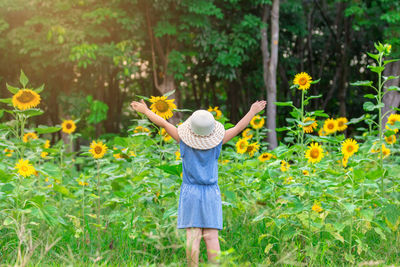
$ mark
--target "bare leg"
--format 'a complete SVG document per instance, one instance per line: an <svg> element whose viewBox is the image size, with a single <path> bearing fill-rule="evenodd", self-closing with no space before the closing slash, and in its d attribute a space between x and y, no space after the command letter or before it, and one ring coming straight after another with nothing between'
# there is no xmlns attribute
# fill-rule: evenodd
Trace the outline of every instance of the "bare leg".
<svg viewBox="0 0 400 267"><path fill-rule="evenodd" d="M200 228L187 228L187 246L186 250L188 265L190 267L196 267L198 266L199 256L199 252L201 237L202 229Z"/></svg>
<svg viewBox="0 0 400 267"><path fill-rule="evenodd" d="M208 258L209 262L213 263L217 263L216 259L215 258L220 252L220 247L218 237L218 229L207 228L203 228L203 237L206 244Z"/></svg>

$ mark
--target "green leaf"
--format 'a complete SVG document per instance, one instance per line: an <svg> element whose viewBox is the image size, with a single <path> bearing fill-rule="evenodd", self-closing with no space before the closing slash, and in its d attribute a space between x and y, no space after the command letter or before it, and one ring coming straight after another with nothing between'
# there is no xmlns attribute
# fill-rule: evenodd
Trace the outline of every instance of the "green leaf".
<svg viewBox="0 0 400 267"><path fill-rule="evenodd" d="M293 102L292 101L288 101L286 102L275 102L275 105L278 106L293 106Z"/></svg>
<svg viewBox="0 0 400 267"><path fill-rule="evenodd" d="M322 97L322 94L315 96L310 96L306 98L306 101L313 99L320 98Z"/></svg>
<svg viewBox="0 0 400 267"><path fill-rule="evenodd" d="M362 117L356 118L352 118L347 124L347 125L351 124L355 124L363 120L364 120L365 116L365 115L360 116Z"/></svg>
<svg viewBox="0 0 400 267"><path fill-rule="evenodd" d="M400 87L392 85L393 86L389 86L386 90L387 91L400 91Z"/></svg>
<svg viewBox="0 0 400 267"><path fill-rule="evenodd" d="M0 101L1 103L12 104L12 98L7 98L3 99L0 99Z"/></svg>
<svg viewBox="0 0 400 267"><path fill-rule="evenodd" d="M9 91L13 94L19 93L17 92L21 89L12 86L7 83L6 82L6 86Z"/></svg>
<svg viewBox="0 0 400 267"><path fill-rule="evenodd" d="M175 89L173 90L172 90L164 94L163 96L168 97L173 94L175 93Z"/></svg>
<svg viewBox="0 0 400 267"><path fill-rule="evenodd" d="M183 112L191 112L194 110L186 109L174 109L174 111Z"/></svg>
<svg viewBox="0 0 400 267"><path fill-rule="evenodd" d="M365 80L367 81L358 81L351 83L350 84L350 85L357 86L372 86L373 82L371 81Z"/></svg>
<svg viewBox="0 0 400 267"><path fill-rule="evenodd" d="M156 167L166 172L167 173L174 175L180 176L180 174L182 171L182 165L180 164L176 164L178 165L164 165L158 166Z"/></svg>
<svg viewBox="0 0 400 267"><path fill-rule="evenodd" d="M372 66L368 65L367 68L368 68L372 71L377 73L381 73L384 69L384 68L382 65L381 67L377 66Z"/></svg>
<svg viewBox="0 0 400 267"><path fill-rule="evenodd" d="M367 111L372 111L374 109L374 105L373 103L368 101L369 102L365 102L363 105L363 109Z"/></svg>
<svg viewBox="0 0 400 267"><path fill-rule="evenodd" d="M0 118L2 118L4 114L4 110L0 110Z"/></svg>
<svg viewBox="0 0 400 267"><path fill-rule="evenodd" d="M24 113L27 117L28 115L28 118L35 116L41 115L45 112L43 110L39 109L31 109L27 110L21 112Z"/></svg>
<svg viewBox="0 0 400 267"><path fill-rule="evenodd" d="M149 98L145 96L137 95L136 94L137 97L144 100L149 101Z"/></svg>
<svg viewBox="0 0 400 267"><path fill-rule="evenodd" d="M368 56L369 56L377 61L379 60L379 54L374 54L367 52Z"/></svg>
<svg viewBox="0 0 400 267"><path fill-rule="evenodd" d="M373 99L377 98L376 97L376 96L372 94L367 94L363 96L366 98Z"/></svg>
<svg viewBox="0 0 400 267"><path fill-rule="evenodd" d="M383 66L384 66L389 63L394 62L396 62L400 60L400 59L393 59L391 60L385 60Z"/></svg>
<svg viewBox="0 0 400 267"><path fill-rule="evenodd" d="M311 81L310 84L314 84L318 83L321 79L317 79L319 80ZM321 96L322 96L322 95L321 94Z"/></svg>
<svg viewBox="0 0 400 267"><path fill-rule="evenodd" d="M386 130L388 131L385 131L384 135L387 137L388 137L395 134L395 131L390 130Z"/></svg>
<svg viewBox="0 0 400 267"><path fill-rule="evenodd" d="M38 134L53 133L58 131L61 130L61 127L51 127L43 125L39 125L35 130Z"/></svg>
<svg viewBox="0 0 400 267"><path fill-rule="evenodd" d="M383 211L387 220L393 225L396 225L399 219L400 215L400 209L397 205L391 204L389 204L389 205L383 208Z"/></svg>
<svg viewBox="0 0 400 267"><path fill-rule="evenodd" d="M23 88L25 88L28 82L29 81L27 77L24 73L22 69L21 71L19 82L20 80L20 82L23 86Z"/></svg>
<svg viewBox="0 0 400 267"><path fill-rule="evenodd" d="M44 87L44 84L41 85L41 86L33 90L34 91L39 94L43 91Z"/></svg>
<svg viewBox="0 0 400 267"><path fill-rule="evenodd" d="M385 235L381 229L377 227L374 227L375 232L384 240L386 240L386 236Z"/></svg>

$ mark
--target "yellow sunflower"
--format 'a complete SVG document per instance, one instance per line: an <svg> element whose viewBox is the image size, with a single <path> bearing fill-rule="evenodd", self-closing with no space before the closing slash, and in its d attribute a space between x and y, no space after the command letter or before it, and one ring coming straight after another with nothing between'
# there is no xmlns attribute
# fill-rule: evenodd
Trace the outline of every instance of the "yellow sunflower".
<svg viewBox="0 0 400 267"><path fill-rule="evenodd" d="M136 154L132 151L130 151L129 154L129 156L134 157L136 157Z"/></svg>
<svg viewBox="0 0 400 267"><path fill-rule="evenodd" d="M33 108L39 105L41 99L39 94L32 90L28 89L20 89L12 98L12 102L14 107L16 107L20 110L24 110L28 109Z"/></svg>
<svg viewBox="0 0 400 267"><path fill-rule="evenodd" d="M343 130L347 129L347 125L348 121L347 118L343 117L338 118L336 119L337 123L337 131L345 131Z"/></svg>
<svg viewBox="0 0 400 267"><path fill-rule="evenodd" d="M326 136L326 134L323 130L323 128L322 128L318 131L318 135L321 136Z"/></svg>
<svg viewBox="0 0 400 267"><path fill-rule="evenodd" d="M347 138L342 144L342 146L341 150L343 155L348 158L352 156L354 153L358 151L359 147L359 146L355 140L350 138L351 139Z"/></svg>
<svg viewBox="0 0 400 267"><path fill-rule="evenodd" d="M388 124L393 125L398 121L400 121L400 114L391 114L388 118L388 120L386 124L386 129L389 129ZM396 129L393 130L396 134L398 131L397 127Z"/></svg>
<svg viewBox="0 0 400 267"><path fill-rule="evenodd" d="M283 160L281 162L281 168L280 166L281 171L285 172L286 171L290 168L290 164L287 162Z"/></svg>
<svg viewBox="0 0 400 267"><path fill-rule="evenodd" d="M390 155L390 149L388 148L383 144L382 145L382 150L383 158L385 158Z"/></svg>
<svg viewBox="0 0 400 267"><path fill-rule="evenodd" d="M82 186L88 186L88 183L87 182L79 181L78 180L78 184Z"/></svg>
<svg viewBox="0 0 400 267"><path fill-rule="evenodd" d="M342 164L345 169L347 166L349 157L345 156L343 156L342 160Z"/></svg>
<svg viewBox="0 0 400 267"><path fill-rule="evenodd" d="M10 157L11 157L13 152L15 151L13 150L11 150L7 148L4 149L5 156Z"/></svg>
<svg viewBox="0 0 400 267"><path fill-rule="evenodd" d="M172 140L172 137L168 134L164 128L163 127L159 133L161 133L159 134L163 136L163 139L165 142L169 142L167 141Z"/></svg>
<svg viewBox="0 0 400 267"><path fill-rule="evenodd" d="M92 148L88 151L92 153L93 158L98 159L103 157L107 150L107 146L100 141L101 142L97 142L93 141L92 142L90 146Z"/></svg>
<svg viewBox="0 0 400 267"><path fill-rule="evenodd" d="M308 176L309 176L309 171L308 170L304 170L302 171L303 175Z"/></svg>
<svg viewBox="0 0 400 267"><path fill-rule="evenodd" d="M396 136L394 135L389 135L391 136L386 137L388 136L385 136L385 140L388 144L392 144L396 143Z"/></svg>
<svg viewBox="0 0 400 267"><path fill-rule="evenodd" d="M40 156L43 158L46 158L48 154L48 152L42 151Z"/></svg>
<svg viewBox="0 0 400 267"><path fill-rule="evenodd" d="M113 157L116 159L123 159L123 158L120 153L116 153L112 155L114 156Z"/></svg>
<svg viewBox="0 0 400 267"><path fill-rule="evenodd" d="M181 159L180 155L180 151L178 150L175 152L176 160L180 160Z"/></svg>
<svg viewBox="0 0 400 267"><path fill-rule="evenodd" d="M250 125L255 129L259 129L263 126L265 122L264 118L260 117L262 116L257 115L255 116L254 116L250 122Z"/></svg>
<svg viewBox="0 0 400 267"><path fill-rule="evenodd" d="M296 73L293 84L298 85L298 89L301 90L305 90L309 89L310 85L312 81L312 77L308 74L304 72L302 72L297 74Z"/></svg>
<svg viewBox="0 0 400 267"><path fill-rule="evenodd" d="M222 116L222 113L218 106L215 106L213 109L210 105L208 111L212 113L213 112L215 112L215 118L218 119Z"/></svg>
<svg viewBox="0 0 400 267"><path fill-rule="evenodd" d="M62 131L65 133L69 134L73 133L76 129L76 125L74 121L70 120L64 120L61 126L62 126Z"/></svg>
<svg viewBox="0 0 400 267"><path fill-rule="evenodd" d="M138 126L134 129L134 133L150 133L150 130L147 128L142 126Z"/></svg>
<svg viewBox="0 0 400 267"><path fill-rule="evenodd" d="M318 126L316 122L313 118L307 117L304 119L304 123L306 124L310 124L306 126L299 125L299 126L304 129L302 130L306 133L312 133L317 127Z"/></svg>
<svg viewBox="0 0 400 267"><path fill-rule="evenodd" d="M327 135L334 133L337 131L337 121L333 119L330 118L330 119L325 120L323 127L323 130L326 134Z"/></svg>
<svg viewBox="0 0 400 267"><path fill-rule="evenodd" d="M35 134L37 133L31 132L24 134L23 138L23 142L27 143L28 142L31 140L36 139L38 139L38 136Z"/></svg>
<svg viewBox="0 0 400 267"><path fill-rule="evenodd" d="M317 143L312 142L308 147L310 148L306 151L305 159L306 157L308 160L308 162L315 163L319 163L324 156L323 153L323 148Z"/></svg>
<svg viewBox="0 0 400 267"><path fill-rule="evenodd" d="M155 98L153 95L149 101L153 104L150 107L153 112L162 117L165 119L167 119L173 116L173 115L172 111L177 108L175 104L173 103L175 99L168 100L167 97L163 96L156 96Z"/></svg>
<svg viewBox="0 0 400 267"><path fill-rule="evenodd" d="M270 153L263 153L257 158L262 162L264 162L269 160L274 156Z"/></svg>
<svg viewBox="0 0 400 267"><path fill-rule="evenodd" d="M247 140L248 139L243 138L241 139L239 139L239 140L236 144L237 153L243 154L244 153L247 151L247 148L249 144Z"/></svg>
<svg viewBox="0 0 400 267"><path fill-rule="evenodd" d="M42 146L46 149L50 148L50 140L46 140L44 146Z"/></svg>
<svg viewBox="0 0 400 267"><path fill-rule="evenodd" d="M246 151L249 155L251 157L253 156L255 152L259 149L260 145L256 142L254 143L252 143L248 145Z"/></svg>
<svg viewBox="0 0 400 267"><path fill-rule="evenodd" d="M312 210L318 213L322 212L323 210L321 207L321 206L316 203L312 206Z"/></svg>
<svg viewBox="0 0 400 267"><path fill-rule="evenodd" d="M26 177L35 174L36 171L32 165L30 164L28 160L20 159L16 165L15 164L15 169L18 169L18 173L23 176Z"/></svg>
<svg viewBox="0 0 400 267"><path fill-rule="evenodd" d="M252 129L249 128L245 129L242 133L242 137L247 139L251 139L253 136L253 134L251 134L251 130Z"/></svg>

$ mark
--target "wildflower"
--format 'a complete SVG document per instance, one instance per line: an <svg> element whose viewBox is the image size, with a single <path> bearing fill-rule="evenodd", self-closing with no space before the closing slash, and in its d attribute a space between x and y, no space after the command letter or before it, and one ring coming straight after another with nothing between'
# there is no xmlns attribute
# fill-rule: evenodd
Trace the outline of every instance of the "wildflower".
<svg viewBox="0 0 400 267"><path fill-rule="evenodd" d="M302 130L306 133L312 133L317 126L318 126L316 122L313 118L307 117L306 117L303 122L305 124L309 124L306 126L299 125L299 126L304 129Z"/></svg>
<svg viewBox="0 0 400 267"><path fill-rule="evenodd" d="M33 108L39 105L41 99L39 94L34 91L30 89L20 89L12 98L12 102L13 106L18 108L20 110L24 110L28 109Z"/></svg>
<svg viewBox="0 0 400 267"><path fill-rule="evenodd" d="M309 176L309 171L307 170L303 170L302 172L304 176Z"/></svg>
<svg viewBox="0 0 400 267"><path fill-rule="evenodd" d="M93 141L92 142L90 146L92 148L88 151L92 153L93 158L98 159L103 157L107 150L107 146L100 141L101 142L97 142Z"/></svg>
<svg viewBox="0 0 400 267"><path fill-rule="evenodd" d="M337 121L333 119L330 118L330 119L325 120L323 127L323 131L328 135L336 132L337 130Z"/></svg>
<svg viewBox="0 0 400 267"><path fill-rule="evenodd" d="M213 112L217 113L216 114L215 116L217 120L218 119L222 116L222 113L218 106L215 106L213 109L210 105L208 111L212 113Z"/></svg>
<svg viewBox="0 0 400 267"><path fill-rule="evenodd" d="M249 128L245 129L242 133L242 137L247 139L251 139L253 136L253 134L251 134L251 130L252 129Z"/></svg>
<svg viewBox="0 0 400 267"><path fill-rule="evenodd" d="M37 137L36 133L32 132L31 132L24 134L23 138L23 142L27 143L28 142L33 139L38 139L38 135Z"/></svg>
<svg viewBox="0 0 400 267"><path fill-rule="evenodd" d="M342 165L345 169L347 167L348 163L348 161L349 157L345 155L344 155L342 159Z"/></svg>
<svg viewBox="0 0 400 267"><path fill-rule="evenodd" d="M13 150L11 150L7 148L4 149L5 156L10 157L11 157L13 152L15 151Z"/></svg>
<svg viewBox="0 0 400 267"><path fill-rule="evenodd" d="M130 151L129 156L134 157L136 157L136 154L132 151Z"/></svg>
<svg viewBox="0 0 400 267"><path fill-rule="evenodd" d="M88 183L83 181L78 181L78 184L82 186L88 186Z"/></svg>
<svg viewBox="0 0 400 267"><path fill-rule="evenodd" d="M312 210L318 213L322 212L324 210L320 207L322 206L320 206L316 203L312 206Z"/></svg>
<svg viewBox="0 0 400 267"><path fill-rule="evenodd" d="M323 154L323 150L321 146L320 147L318 143L311 143L308 150L307 149L305 157L308 159L308 162L315 163L316 163L320 162L324 155Z"/></svg>
<svg viewBox="0 0 400 267"><path fill-rule="evenodd" d="M50 148L50 140L46 140L44 146L42 146L46 149Z"/></svg>
<svg viewBox="0 0 400 267"><path fill-rule="evenodd" d="M255 129L259 129L263 126L265 122L264 118L260 117L262 116L257 115L255 116L254 116L250 122L250 125Z"/></svg>
<svg viewBox="0 0 400 267"><path fill-rule="evenodd" d="M337 131L345 131L343 130L347 129L347 125L348 121L347 118L343 117L341 117L336 120L337 122Z"/></svg>
<svg viewBox="0 0 400 267"><path fill-rule="evenodd" d="M122 159L123 158L120 153L115 153L117 154L113 154L113 157L116 159Z"/></svg>
<svg viewBox="0 0 400 267"><path fill-rule="evenodd" d="M271 159L273 156L271 153L263 153L257 158L262 162L264 162Z"/></svg>
<svg viewBox="0 0 400 267"><path fill-rule="evenodd" d="M180 155L180 151L178 150L175 152L176 160L180 160L181 159Z"/></svg>
<svg viewBox="0 0 400 267"><path fill-rule="evenodd" d="M65 133L69 134L73 133L76 129L76 125L74 121L70 120L64 120L61 126L62 126L62 131Z"/></svg>
<svg viewBox="0 0 400 267"><path fill-rule="evenodd" d="M281 162L281 168L280 166L281 171L285 172L286 171L290 168L290 167L289 163L283 160Z"/></svg>
<svg viewBox="0 0 400 267"><path fill-rule="evenodd" d="M291 184L294 180L292 176L288 176L290 177L286 177L284 183L285 184Z"/></svg>
<svg viewBox="0 0 400 267"><path fill-rule="evenodd" d="M175 99L168 100L167 97L163 96L159 96L155 97L153 95L149 101L153 104L150 107L153 112L162 117L165 119L167 119L173 116L172 110L176 109L177 108L175 104L173 103Z"/></svg>
<svg viewBox="0 0 400 267"><path fill-rule="evenodd" d="M388 126L388 124L393 125L398 121L400 121L400 114L391 114L388 118L386 125L386 129L391 129ZM396 133L398 132L398 129L396 128L392 130Z"/></svg>
<svg viewBox="0 0 400 267"><path fill-rule="evenodd" d="M43 158L46 158L48 154L48 152L42 151L40 156Z"/></svg>
<svg viewBox="0 0 400 267"><path fill-rule="evenodd" d="M395 135L391 135L387 137L385 135L385 140L388 144L392 144L396 143L396 137Z"/></svg>
<svg viewBox="0 0 400 267"><path fill-rule="evenodd" d="M147 128L142 126L138 126L134 129L134 133L143 133L141 132L146 133L150 133L150 130Z"/></svg>
<svg viewBox="0 0 400 267"><path fill-rule="evenodd" d="M163 140L166 142L169 142L167 141L172 140L172 137L168 134L164 128L163 127L159 133L159 134L163 136Z"/></svg>
<svg viewBox="0 0 400 267"><path fill-rule="evenodd" d="M342 153L342 154L348 158L354 154L354 153L358 151L359 147L359 146L355 140L350 138L351 139L346 139L342 144L342 149L341 147Z"/></svg>
<svg viewBox="0 0 400 267"><path fill-rule="evenodd" d="M252 143L248 145L246 151L249 155L251 157L253 156L255 152L259 149L260 145L256 142L254 143Z"/></svg>
<svg viewBox="0 0 400 267"><path fill-rule="evenodd" d="M243 139L239 139L239 140L236 144L237 153L243 154L244 153L247 151L247 148L249 144L247 140L242 138Z"/></svg>
<svg viewBox="0 0 400 267"><path fill-rule="evenodd" d="M296 74L293 82L296 85L298 85L298 89L301 90L306 90L310 88L310 85L312 81L312 77L308 74L306 72L303 72Z"/></svg>
<svg viewBox="0 0 400 267"><path fill-rule="evenodd" d="M18 173L23 176L26 177L35 174L35 170L36 171L32 165L30 164L28 160L20 159L16 165L15 164L15 169L18 169Z"/></svg>

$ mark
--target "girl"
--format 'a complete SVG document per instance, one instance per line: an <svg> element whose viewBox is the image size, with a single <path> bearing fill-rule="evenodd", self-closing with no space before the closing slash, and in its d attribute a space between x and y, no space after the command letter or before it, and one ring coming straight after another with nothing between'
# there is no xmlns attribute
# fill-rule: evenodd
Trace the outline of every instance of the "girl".
<svg viewBox="0 0 400 267"><path fill-rule="evenodd" d="M178 217L178 229L186 228L187 234L187 247L186 252L189 266L198 266L199 250L201 238L203 237L206 244L208 257L209 261L215 263L215 257L219 254L220 250L218 235L218 230L222 230L222 207L219 187L218 186L218 159L221 150L221 146L230 140L246 128L249 123L254 116L265 108L266 101L257 101L253 103L248 113L232 128L225 131L224 127L220 122L216 121L211 113L205 110L197 110L184 122L180 126L176 127L150 110L142 99L141 102L132 101L131 106L134 110L143 113L153 122L160 127L165 128L166 132L179 143L182 162L183 179L179 198Z"/></svg>

